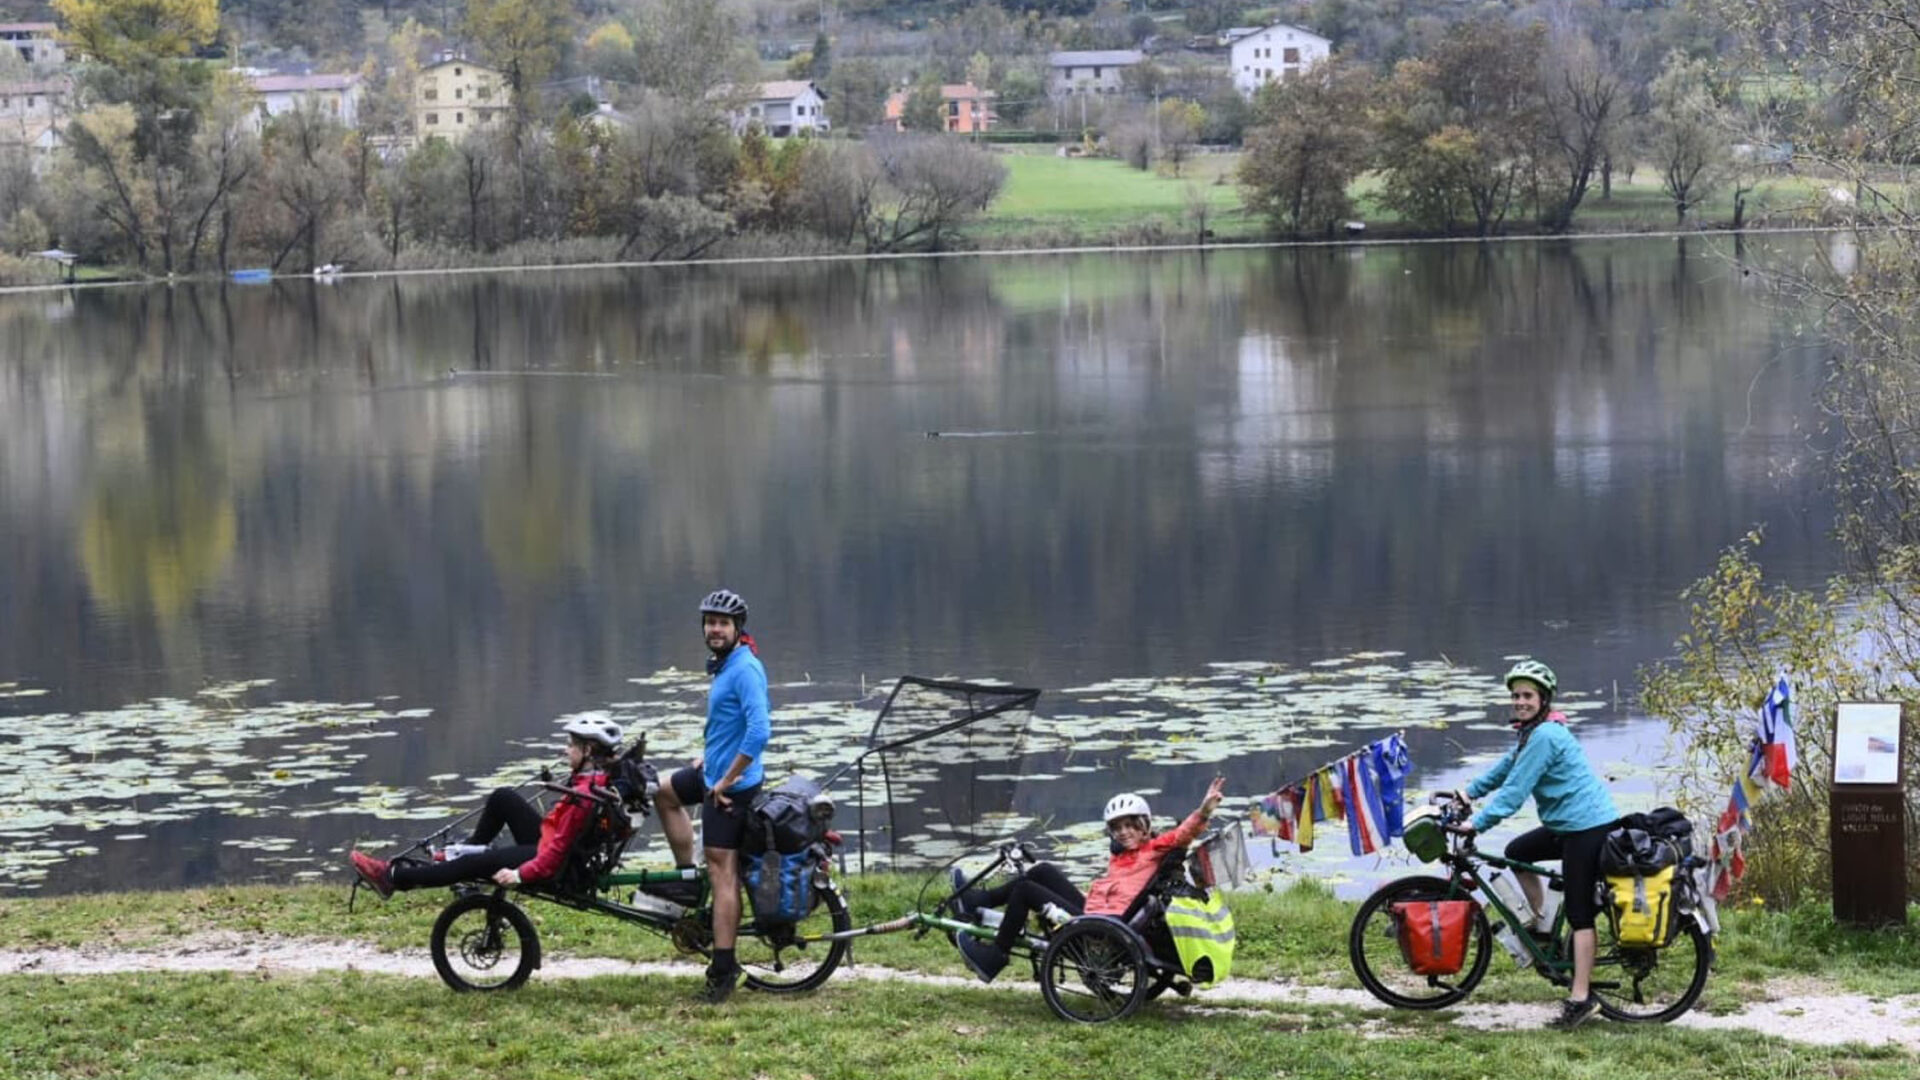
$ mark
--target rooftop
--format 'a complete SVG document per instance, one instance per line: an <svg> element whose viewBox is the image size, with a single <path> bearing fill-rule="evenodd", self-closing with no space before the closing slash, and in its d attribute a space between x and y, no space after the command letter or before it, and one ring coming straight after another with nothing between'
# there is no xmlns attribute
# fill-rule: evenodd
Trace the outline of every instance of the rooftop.
<svg viewBox="0 0 1920 1080"><path fill-rule="evenodd" d="M770 81L759 83L757 100L790 100L801 95L814 86L812 82L804 80L784 80L780 81Z"/></svg>
<svg viewBox="0 0 1920 1080"><path fill-rule="evenodd" d="M1232 43L1252 34L1276 30L1285 31L1330 44L1328 39L1309 30L1290 24L1278 23L1263 27L1242 28L1238 27L1230 29L1222 34L1222 40L1227 43Z"/></svg>
<svg viewBox="0 0 1920 1080"><path fill-rule="evenodd" d="M275 93L329 91L345 91L360 81L358 74L312 74L308 75L265 75L248 78L249 84L258 93Z"/></svg>
<svg viewBox="0 0 1920 1080"><path fill-rule="evenodd" d="M1126 66L1139 63L1144 59L1144 54L1136 50L1101 50L1097 51L1064 51L1049 54L1048 63L1053 67L1098 66Z"/></svg>

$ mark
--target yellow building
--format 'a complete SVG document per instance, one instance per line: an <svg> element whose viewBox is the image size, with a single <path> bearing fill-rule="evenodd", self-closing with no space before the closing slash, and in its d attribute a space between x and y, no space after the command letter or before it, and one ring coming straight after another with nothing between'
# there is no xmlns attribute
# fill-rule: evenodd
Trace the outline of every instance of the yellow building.
<svg viewBox="0 0 1920 1080"><path fill-rule="evenodd" d="M458 57L444 57L421 71L415 87L414 116L414 136L422 140L438 136L455 142L472 131L492 129L501 125L511 104L511 94L500 72Z"/></svg>

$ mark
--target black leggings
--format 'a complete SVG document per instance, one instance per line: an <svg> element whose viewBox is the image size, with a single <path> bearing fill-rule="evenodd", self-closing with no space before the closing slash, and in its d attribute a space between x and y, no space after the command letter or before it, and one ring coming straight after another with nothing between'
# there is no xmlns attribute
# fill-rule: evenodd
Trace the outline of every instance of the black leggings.
<svg viewBox="0 0 1920 1080"><path fill-rule="evenodd" d="M489 844L506 828L516 843L437 863L395 863L390 876L394 887L400 890L451 885L462 881L487 879L500 869L516 868L533 859L537 853L542 819L540 812L515 789L503 787L492 792L484 805L468 844Z"/></svg>
<svg viewBox="0 0 1920 1080"><path fill-rule="evenodd" d="M991 889L969 891L968 899L982 908L1004 907L1004 916L993 943L1005 953L1021 941L1030 915L1053 902L1076 916L1084 912L1085 897L1056 866L1043 862L1032 866L1021 876Z"/></svg>
<svg viewBox="0 0 1920 1080"><path fill-rule="evenodd" d="M1511 841L1505 850L1507 858L1529 863L1561 860L1564 880L1564 902L1569 928L1576 930L1593 929L1598 912L1596 893L1599 854L1606 835L1615 826L1609 824L1569 834L1558 834L1542 826L1522 834Z"/></svg>

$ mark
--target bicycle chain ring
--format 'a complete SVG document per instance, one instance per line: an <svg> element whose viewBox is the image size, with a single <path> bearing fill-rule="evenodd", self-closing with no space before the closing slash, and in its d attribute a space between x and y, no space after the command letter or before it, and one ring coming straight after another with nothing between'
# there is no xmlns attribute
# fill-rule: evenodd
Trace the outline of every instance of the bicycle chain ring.
<svg viewBox="0 0 1920 1080"><path fill-rule="evenodd" d="M676 950L683 954L704 954L710 952L712 945L712 935L710 925L704 920L692 915L685 915L674 924L670 932L670 938Z"/></svg>

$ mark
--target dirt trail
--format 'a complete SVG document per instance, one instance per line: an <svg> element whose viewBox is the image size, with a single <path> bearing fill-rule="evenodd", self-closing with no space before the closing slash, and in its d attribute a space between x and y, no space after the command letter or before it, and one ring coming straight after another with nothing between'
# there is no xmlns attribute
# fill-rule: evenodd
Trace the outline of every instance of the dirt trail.
<svg viewBox="0 0 1920 1080"><path fill-rule="evenodd" d="M0 975L37 974L72 976L134 972L269 972L296 975L351 971L434 979L432 962L425 952L385 953L364 944L214 934L182 939L167 946L136 950L97 948L0 951ZM1785 987L1775 996L1728 1015L1689 1014L1676 1025L1706 1029L1745 1029L1807 1044L1896 1045L1911 1051L1920 1050L1920 994L1878 998L1806 984ZM1216 990L1198 992L1193 1000L1205 1006L1260 1005L1337 1005L1382 1012L1386 1009L1363 991L1241 979ZM691 963L637 963L604 958L548 957L535 978L545 979L629 975L695 976L699 969ZM1456 1023L1486 1030L1537 1028L1550 1014L1550 1003L1468 1003L1443 1012ZM835 981L858 979L956 987L979 986L974 980L856 964L834 975ZM1003 989L1031 991L1024 981L1014 980Z"/></svg>

